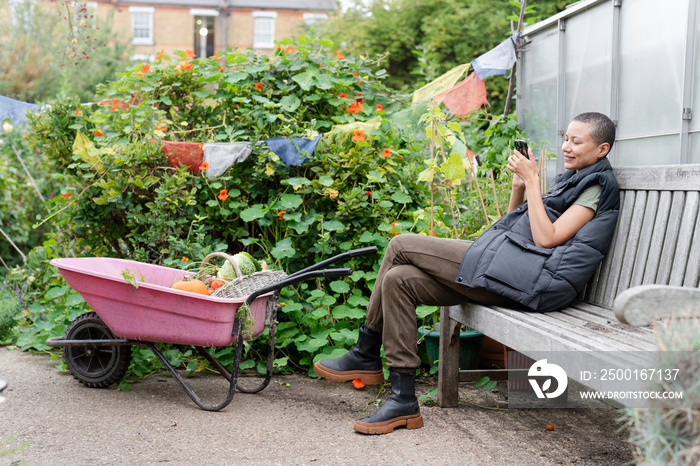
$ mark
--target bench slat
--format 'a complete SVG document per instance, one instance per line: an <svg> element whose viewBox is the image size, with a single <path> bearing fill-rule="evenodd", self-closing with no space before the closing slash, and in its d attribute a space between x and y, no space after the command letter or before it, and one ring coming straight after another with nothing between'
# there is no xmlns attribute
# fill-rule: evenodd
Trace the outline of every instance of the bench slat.
<svg viewBox="0 0 700 466"><path fill-rule="evenodd" d="M649 250L649 254L644 274L643 284L651 284L655 283L658 267L660 261L663 243L664 239L665 227L668 221L668 215L670 210L671 200L671 192L665 191L660 193L659 205L655 221Z"/></svg>
<svg viewBox="0 0 700 466"><path fill-rule="evenodd" d="M617 293L617 283L622 266L622 262L625 255L631 220L634 210L635 196L633 192L625 192L624 202L621 207L620 217L618 222L617 235L613 248L610 269L608 273L605 277L604 287L596 298L595 302L604 306L609 307L612 303Z"/></svg>
<svg viewBox="0 0 700 466"><path fill-rule="evenodd" d="M683 286L696 287L700 287L700 216L696 221L695 229L693 235L693 240L689 254L685 277L683 282Z"/></svg>
<svg viewBox="0 0 700 466"><path fill-rule="evenodd" d="M668 285L671 271L674 261L674 255L676 248L683 210L685 202L685 192L674 192L670 213L666 229L659 266L655 283Z"/></svg>
<svg viewBox="0 0 700 466"><path fill-rule="evenodd" d="M642 228L640 234L639 243L635 260L635 265L629 285L631 287L641 285L643 282L644 273L646 268L653 231L659 203L659 191L652 191L647 194L645 209L642 221Z"/></svg>
<svg viewBox="0 0 700 466"><path fill-rule="evenodd" d="M637 253L640 240L647 200L647 191L636 191L634 194L635 198L634 209L631 217L631 221L627 236L626 246L625 252L622 258L622 264L616 289L622 288L626 289L629 286L634 269L635 271Z"/></svg>
<svg viewBox="0 0 700 466"><path fill-rule="evenodd" d="M561 318L568 318L586 321L582 330L583 333L589 334L589 327L599 331L604 339L610 338L624 345L628 345L630 351L641 350L654 350L656 347L653 340L653 336L646 332L639 331L634 327L618 322L613 315L606 319L593 319L586 311L570 308L560 313L565 317Z"/></svg>
<svg viewBox="0 0 700 466"><path fill-rule="evenodd" d="M664 191L679 191L697 190L700 185L700 164L685 164L683 165L643 166L631 167L624 167L614 168L613 172L621 189L647 190L651 191L655 190Z"/></svg>
<svg viewBox="0 0 700 466"><path fill-rule="evenodd" d="M698 211L700 202L700 193L696 192L689 192L686 196L686 200L684 210L681 218L681 222L673 263L669 280L669 285L676 286L681 286L684 281L686 269L689 258L690 250L693 240L693 232L695 228L698 215Z"/></svg>
<svg viewBox="0 0 700 466"><path fill-rule="evenodd" d="M643 334L635 334L629 331L625 331L620 323L618 329L609 324L610 320L598 320L589 315L584 311L577 311L570 308L564 311L545 314L535 314L531 316L533 322L538 322L545 327L550 326L561 329L562 334L570 338L585 340L589 339L591 344L598 348L609 348L618 351L633 351L641 349L654 349L653 342L643 338ZM611 314L612 319L615 316Z"/></svg>

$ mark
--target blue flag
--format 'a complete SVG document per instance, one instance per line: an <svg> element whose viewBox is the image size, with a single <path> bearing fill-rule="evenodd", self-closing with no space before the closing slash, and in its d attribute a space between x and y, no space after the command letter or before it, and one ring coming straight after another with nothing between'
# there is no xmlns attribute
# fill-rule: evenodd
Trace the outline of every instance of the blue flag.
<svg viewBox="0 0 700 466"><path fill-rule="evenodd" d="M472 61L471 64L474 71L481 80L494 75L503 75L512 67L516 60L516 55L514 43L518 38L520 33L517 33L513 36L503 41L496 47Z"/></svg>
<svg viewBox="0 0 700 466"><path fill-rule="evenodd" d="M40 107L36 104L26 103L2 96L0 96L0 123L7 118L12 119L12 124L17 125L24 124L27 120L26 112L29 111L33 112L38 110Z"/></svg>
<svg viewBox="0 0 700 466"><path fill-rule="evenodd" d="M303 164L313 153L322 135L321 133L316 139L296 138L274 138L264 141L267 145L270 151L277 155L287 167L299 165Z"/></svg>

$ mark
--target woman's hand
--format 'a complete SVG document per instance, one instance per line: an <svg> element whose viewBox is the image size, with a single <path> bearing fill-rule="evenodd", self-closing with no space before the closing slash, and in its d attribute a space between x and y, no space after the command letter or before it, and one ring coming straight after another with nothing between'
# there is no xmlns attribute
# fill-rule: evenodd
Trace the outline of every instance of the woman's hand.
<svg viewBox="0 0 700 466"><path fill-rule="evenodd" d="M507 168L514 173L513 184L513 188L521 189L532 183L539 183L539 171L532 152L528 148L529 158L524 157L520 152L516 151L508 158L508 163Z"/></svg>

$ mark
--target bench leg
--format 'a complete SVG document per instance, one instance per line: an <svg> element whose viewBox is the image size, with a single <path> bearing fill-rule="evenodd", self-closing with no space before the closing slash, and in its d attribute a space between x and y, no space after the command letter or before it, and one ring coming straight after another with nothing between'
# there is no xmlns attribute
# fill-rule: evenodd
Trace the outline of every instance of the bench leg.
<svg viewBox="0 0 700 466"><path fill-rule="evenodd" d="M440 407L453 407L458 405L459 365L459 343L460 323L449 317L449 307L441 307L440 324L438 388L437 402Z"/></svg>

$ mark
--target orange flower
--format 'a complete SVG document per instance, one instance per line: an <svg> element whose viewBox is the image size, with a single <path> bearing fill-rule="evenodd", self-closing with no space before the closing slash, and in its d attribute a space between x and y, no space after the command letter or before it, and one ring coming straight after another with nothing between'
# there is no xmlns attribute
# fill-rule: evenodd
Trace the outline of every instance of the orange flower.
<svg viewBox="0 0 700 466"><path fill-rule="evenodd" d="M294 47L292 46L290 46L285 49L285 53L296 53L296 51Z"/></svg>
<svg viewBox="0 0 700 466"><path fill-rule="evenodd" d="M336 59L344 60L345 58L342 53L338 50L336 52Z"/></svg>
<svg viewBox="0 0 700 466"><path fill-rule="evenodd" d="M164 121L159 121L156 126L155 129L155 130L160 131L167 131L167 126L166 126Z"/></svg>
<svg viewBox="0 0 700 466"><path fill-rule="evenodd" d="M188 258L184 256L183 256L181 260L181 261L185 262L189 261L189 258Z"/></svg>
<svg viewBox="0 0 700 466"><path fill-rule="evenodd" d="M342 99L343 98L348 98L348 94L344 93L340 93L339 92L338 97Z"/></svg>
<svg viewBox="0 0 700 466"><path fill-rule="evenodd" d="M141 72L145 74L151 71L151 68L149 64L145 64L141 66Z"/></svg>
<svg viewBox="0 0 700 466"><path fill-rule="evenodd" d="M257 91L261 91L263 88L263 83L259 82L255 83L254 82L255 90Z"/></svg>
<svg viewBox="0 0 700 466"><path fill-rule="evenodd" d="M357 77L359 76L355 73L353 73L354 78L355 77Z"/></svg>
<svg viewBox="0 0 700 466"><path fill-rule="evenodd" d="M365 384L363 383L363 379L359 378L353 380L352 383L355 388L358 389L364 388Z"/></svg>
<svg viewBox="0 0 700 466"><path fill-rule="evenodd" d="M282 50L283 48L279 45L277 45L275 49L276 50Z"/></svg>
<svg viewBox="0 0 700 466"><path fill-rule="evenodd" d="M100 130L94 130L93 134L94 134L95 137L100 137L104 136L104 133Z"/></svg>
<svg viewBox="0 0 700 466"><path fill-rule="evenodd" d="M392 222L391 224L392 228L393 226L397 226L401 224L398 222Z"/></svg>
<svg viewBox="0 0 700 466"><path fill-rule="evenodd" d="M352 113L359 113L363 108L362 104L357 102L353 102L347 110L347 112Z"/></svg>
<svg viewBox="0 0 700 466"><path fill-rule="evenodd" d="M72 193L68 192L67 193L61 194L61 198L65 199L70 197Z"/></svg>
<svg viewBox="0 0 700 466"><path fill-rule="evenodd" d="M192 63L188 62L184 64L181 63L177 65L176 70L177 71L186 71L192 69L193 67Z"/></svg>
<svg viewBox="0 0 700 466"><path fill-rule="evenodd" d="M194 50L186 50L184 55L185 59L192 59L196 57Z"/></svg>
<svg viewBox="0 0 700 466"><path fill-rule="evenodd" d="M214 55L214 58L218 58L222 56L223 54L223 52L219 50L220 51L216 51Z"/></svg>
<svg viewBox="0 0 700 466"><path fill-rule="evenodd" d="M366 192L367 196L371 196L372 192L369 190Z"/></svg>
<svg viewBox="0 0 700 466"><path fill-rule="evenodd" d="M389 148L385 148L380 155L382 157L387 158L391 156L391 151Z"/></svg>
<svg viewBox="0 0 700 466"><path fill-rule="evenodd" d="M198 167L200 171L206 171L209 167L209 163L205 161Z"/></svg>
<svg viewBox="0 0 700 466"><path fill-rule="evenodd" d="M283 220L283 217L285 213L288 213L284 210L280 210L277 215L279 220Z"/></svg>
<svg viewBox="0 0 700 466"><path fill-rule="evenodd" d="M77 116L82 114L82 110L79 108L78 108L75 113L74 115Z"/></svg>
<svg viewBox="0 0 700 466"><path fill-rule="evenodd" d="M377 104L376 107L377 111L382 112L384 111L383 106L381 104Z"/></svg>
<svg viewBox="0 0 700 466"><path fill-rule="evenodd" d="M219 194L218 197L219 200L224 201L229 197L227 189L222 189Z"/></svg>
<svg viewBox="0 0 700 466"><path fill-rule="evenodd" d="M365 133L361 130L358 129L354 131L354 134L352 138L352 141L357 142L365 141Z"/></svg>
<svg viewBox="0 0 700 466"><path fill-rule="evenodd" d="M156 60L160 60L164 58L166 54L165 55L164 49L161 49L160 53L157 54L156 59Z"/></svg>
<svg viewBox="0 0 700 466"><path fill-rule="evenodd" d="M399 155L398 157L397 155L397 159L399 160L403 160L403 157Z"/></svg>
<svg viewBox="0 0 700 466"><path fill-rule="evenodd" d="M115 111L119 108L119 104L121 102L117 99L113 99L111 109L110 107L110 111Z"/></svg>
<svg viewBox="0 0 700 466"><path fill-rule="evenodd" d="M216 71L220 72L224 72L225 71L224 68L220 68Z"/></svg>

